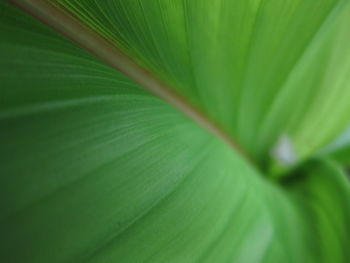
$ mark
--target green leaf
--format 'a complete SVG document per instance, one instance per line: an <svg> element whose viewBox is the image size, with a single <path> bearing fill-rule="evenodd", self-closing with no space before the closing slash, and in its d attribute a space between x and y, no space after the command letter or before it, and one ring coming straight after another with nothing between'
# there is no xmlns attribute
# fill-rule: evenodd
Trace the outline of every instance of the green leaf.
<svg viewBox="0 0 350 263"><path fill-rule="evenodd" d="M281 184L269 181L237 152L224 142L195 123L175 108L147 92L137 84L47 27L5 3L0 2L0 78L1 82L0 127L0 261L8 263L85 262L237 262L241 263L256 262L347 262L350 256L347 246L350 242L350 183L335 163L325 160L315 160L306 164ZM186 73L187 64L179 64L176 69ZM174 30L181 34L182 29L173 24ZM110 5L108 9L112 14L115 6ZM216 105L213 97L213 118ZM107 3L95 2L106 8Z"/></svg>
<svg viewBox="0 0 350 263"><path fill-rule="evenodd" d="M297 0L293 1L235 0L205 1L201 0L181 1L155 1L147 2L136 0L69 1L63 0L54 0L85 23L162 79L178 92L189 102L204 111L209 118L213 119L251 155L256 162L273 167L275 162L288 166L279 156L272 156L272 165L268 155L284 135L289 138L295 152L295 162L300 162L329 142L349 123L350 100L350 53L347 47L350 40L348 30L350 23L350 1L336 0L314 1Z"/></svg>
<svg viewBox="0 0 350 263"><path fill-rule="evenodd" d="M343 133L332 142L323 149L320 151L320 155L326 156L324 155L326 155L330 156L342 164L347 166L348 169L350 165L350 127L348 127Z"/></svg>
<svg viewBox="0 0 350 263"><path fill-rule="evenodd" d="M336 159L338 161L343 165L345 165L348 170L350 166L350 146L348 146L340 149L332 154L332 158Z"/></svg>

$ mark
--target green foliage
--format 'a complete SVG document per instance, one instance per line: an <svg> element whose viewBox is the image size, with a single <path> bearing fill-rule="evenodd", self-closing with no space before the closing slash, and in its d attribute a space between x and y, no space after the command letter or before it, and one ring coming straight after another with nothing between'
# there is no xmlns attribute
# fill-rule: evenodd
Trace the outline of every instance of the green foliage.
<svg viewBox="0 0 350 263"><path fill-rule="evenodd" d="M314 1L297 0L291 1L224 0L214 1L193 0L189 1L164 1L114 0L93 1L69 0L56 0L79 17L86 23L168 83L188 100L196 105L214 119L232 136L259 162L264 162L271 149L283 132L290 137L299 160L303 159L329 141L349 123L350 99L350 52L344 52L349 42L350 9L348 1L338 1L334 0Z"/></svg>
<svg viewBox="0 0 350 263"><path fill-rule="evenodd" d="M8 263L85 262L123 262L128 263L151 262L237 262L346 263L350 258L350 183L338 163L329 159L326 152L322 158L311 158L337 136L350 122L350 51L349 47L350 5L348 1L276 1L239 0L149 1L123 0L60 1L51 1L69 11L179 93L190 104L204 112L203 118L212 119L252 157L255 167L222 140L197 124L174 107L151 94L139 85L45 25L9 4L0 3L0 261ZM285 175L279 182L270 180L268 172ZM294 158L291 163L282 158L286 152ZM348 149L343 156L350 159Z"/></svg>
<svg viewBox="0 0 350 263"><path fill-rule="evenodd" d="M321 155L328 155L330 156L341 164L346 166L345 167L349 169L350 167L350 125L344 132L331 143L324 148L320 152Z"/></svg>

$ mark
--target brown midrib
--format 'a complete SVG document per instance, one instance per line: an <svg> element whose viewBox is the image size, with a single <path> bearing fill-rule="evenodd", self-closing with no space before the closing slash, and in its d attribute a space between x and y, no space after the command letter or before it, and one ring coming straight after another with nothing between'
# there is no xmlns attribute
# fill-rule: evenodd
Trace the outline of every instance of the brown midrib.
<svg viewBox="0 0 350 263"><path fill-rule="evenodd" d="M237 142L222 129L212 120L206 116L203 112L187 102L182 96L177 93L166 84L154 76L147 70L143 68L122 52L119 48L112 44L106 39L78 20L66 10L59 8L47 0L7 0L11 3L22 9L72 40L90 52L115 69L123 73L152 93L170 103L180 110L186 115L198 123L203 127L218 137L222 139L232 148L236 151L250 163L254 165L253 161Z"/></svg>

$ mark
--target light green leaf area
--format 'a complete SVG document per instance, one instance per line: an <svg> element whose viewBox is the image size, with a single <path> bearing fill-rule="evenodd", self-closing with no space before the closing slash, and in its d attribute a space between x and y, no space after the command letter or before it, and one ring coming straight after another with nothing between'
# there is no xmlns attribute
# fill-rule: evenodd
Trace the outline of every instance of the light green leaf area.
<svg viewBox="0 0 350 263"><path fill-rule="evenodd" d="M348 262L350 238L350 186L344 175L333 163L321 160L312 162L284 184L278 185L268 181L228 146L183 115L176 109L146 92L139 86L32 18L1 2L0 7L0 93L0 261L8 263L87 262L123 262L128 263L153 262L236 262L240 263L263 262L329 263Z"/></svg>
<svg viewBox="0 0 350 263"><path fill-rule="evenodd" d="M330 0L314 1L296 0L292 1L268 0L183 0L146 1L136 0L54 0L71 12L82 21L115 44L130 56L171 86L191 103L200 108L243 146L257 162L266 166L289 166L290 164L278 156L273 156L272 162L268 156L280 139L285 136L289 138L293 149L295 162L301 161L334 138L349 123L350 99L350 52L348 47L350 40L350 5L348 0Z"/></svg>
<svg viewBox="0 0 350 263"><path fill-rule="evenodd" d="M323 155L329 155L334 159L341 163L341 164L346 166L346 168L350 169L350 126L348 126L346 130L335 140L329 145L320 153Z"/></svg>
<svg viewBox="0 0 350 263"><path fill-rule="evenodd" d="M348 127L339 135L332 141L328 144L322 148L320 150L317 154L319 156L327 156L338 162L340 164L346 169L350 168L350 127L348 124Z"/></svg>

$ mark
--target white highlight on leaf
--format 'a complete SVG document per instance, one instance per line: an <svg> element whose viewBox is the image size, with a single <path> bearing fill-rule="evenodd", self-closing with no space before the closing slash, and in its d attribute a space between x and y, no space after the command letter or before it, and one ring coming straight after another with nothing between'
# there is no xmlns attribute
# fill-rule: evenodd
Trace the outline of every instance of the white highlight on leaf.
<svg viewBox="0 0 350 263"><path fill-rule="evenodd" d="M271 153L273 157L281 163L285 165L290 166L296 163L297 159L297 155L292 142L289 136L287 135L282 135L278 140L274 147L273 148Z"/></svg>

